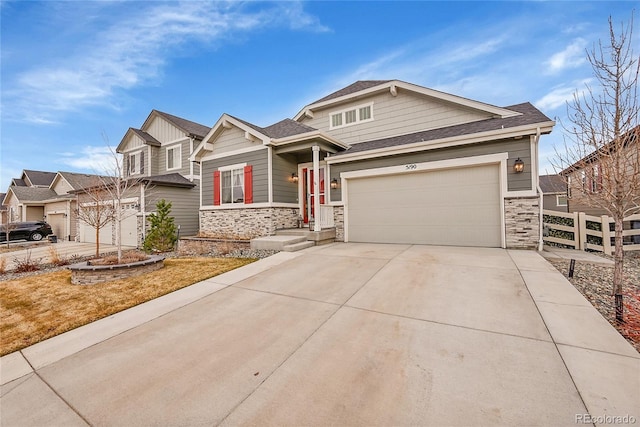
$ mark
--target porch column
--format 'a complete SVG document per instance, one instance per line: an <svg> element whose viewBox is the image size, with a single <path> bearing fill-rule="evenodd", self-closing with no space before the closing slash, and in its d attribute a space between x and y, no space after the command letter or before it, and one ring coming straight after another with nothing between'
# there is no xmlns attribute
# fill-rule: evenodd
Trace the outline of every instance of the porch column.
<svg viewBox="0 0 640 427"><path fill-rule="evenodd" d="M321 225L319 220L320 216L320 207L319 184L319 157L320 147L315 144L312 148L313 154L313 178L314 176L313 183L314 205L314 231L318 232L321 231Z"/></svg>

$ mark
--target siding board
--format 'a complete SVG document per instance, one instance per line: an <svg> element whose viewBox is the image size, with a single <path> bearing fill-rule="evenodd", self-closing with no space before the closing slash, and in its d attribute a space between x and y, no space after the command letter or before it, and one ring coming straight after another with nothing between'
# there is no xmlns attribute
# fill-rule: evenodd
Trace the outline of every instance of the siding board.
<svg viewBox="0 0 640 427"><path fill-rule="evenodd" d="M505 140L488 143L484 143L412 153L346 163L335 164L331 165L330 180L334 178L340 180L340 173L345 172L401 165L411 163L419 163L490 154L509 152L509 158L507 162L507 182L509 191L518 191L531 190L531 176L530 141L527 137L520 140ZM525 162L525 171L520 174L513 173L513 163L518 156ZM331 193L331 201L341 201L341 189L333 189Z"/></svg>
<svg viewBox="0 0 640 427"><path fill-rule="evenodd" d="M213 205L213 172L221 167L237 164L246 163L253 166L253 203L264 203L268 202L268 150L264 150L254 151L234 156L225 157L220 159L202 161L202 204L206 206Z"/></svg>
<svg viewBox="0 0 640 427"><path fill-rule="evenodd" d="M333 108L314 112L314 119L305 118L302 123L326 132L344 142L351 144L393 136L411 133L423 130L443 127L485 119L491 116L487 113L483 113L439 100L399 90L397 97L393 97L389 92L374 95L337 106ZM329 129L330 115L338 111L365 104L373 102L373 121L357 124L336 129Z"/></svg>
<svg viewBox="0 0 640 427"><path fill-rule="evenodd" d="M281 155L273 154L273 160L272 164L273 172L273 193L274 191L273 201L277 203L298 203L298 184L289 182L289 179L292 173L297 173L297 168L298 162L295 156L289 155Z"/></svg>
<svg viewBox="0 0 640 427"><path fill-rule="evenodd" d="M157 186L150 190L147 199L147 212L156 212L156 203L162 199L172 203L171 212L175 225L180 225L180 236L192 236L197 235L199 228L199 187L197 186L191 189L171 187ZM194 183L198 183L197 179Z"/></svg>

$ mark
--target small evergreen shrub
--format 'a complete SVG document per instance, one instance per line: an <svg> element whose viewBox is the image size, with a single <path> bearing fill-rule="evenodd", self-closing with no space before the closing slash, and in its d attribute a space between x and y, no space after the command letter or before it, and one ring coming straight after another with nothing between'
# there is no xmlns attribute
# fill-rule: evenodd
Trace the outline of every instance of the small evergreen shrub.
<svg viewBox="0 0 640 427"><path fill-rule="evenodd" d="M170 216L171 208L172 204L162 199L156 205L157 213L150 214L148 218L150 225L149 232L144 241L143 248L147 253L156 252L168 252L174 249L177 239L177 229L174 223L174 218Z"/></svg>

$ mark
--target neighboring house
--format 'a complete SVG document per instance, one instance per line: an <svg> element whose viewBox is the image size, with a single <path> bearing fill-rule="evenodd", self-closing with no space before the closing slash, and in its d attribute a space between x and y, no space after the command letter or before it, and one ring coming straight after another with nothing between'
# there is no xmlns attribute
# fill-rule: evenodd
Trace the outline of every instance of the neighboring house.
<svg viewBox="0 0 640 427"><path fill-rule="evenodd" d="M303 107L296 116L265 127L260 127L224 113L192 153L191 160L199 164L201 178L200 231L205 236L248 238L275 234L276 229L296 227L300 219L317 230L335 226L337 240L352 242L404 243L518 248L538 248L541 242L540 196L537 192L539 136L550 133L555 123L528 102L502 108L397 80L359 81Z"/></svg>
<svg viewBox="0 0 640 427"><path fill-rule="evenodd" d="M8 211L9 213L8 207L4 204L4 200L6 193L0 193L0 224L6 224L6 223L8 219Z"/></svg>
<svg viewBox="0 0 640 427"><path fill-rule="evenodd" d="M13 216L11 221L38 221L45 220L51 225L54 233L60 240L72 241L76 239L77 234L77 220L76 197L72 192L96 182L101 177L94 175L66 172L58 172L24 171L23 178L12 180L12 184L3 198Z"/></svg>
<svg viewBox="0 0 640 427"><path fill-rule="evenodd" d="M602 190L603 180L606 180L606 171L600 171L601 167L599 164L599 156L595 152L586 156L559 173L566 177L568 184L568 212L584 212L588 215L599 216L609 214L606 210L595 205L588 200L588 193L596 193ZM633 169L637 170L635 177L640 171L640 125L629 132L623 144L623 149L627 152L620 158L628 158L626 166L630 176L634 175ZM600 149L606 151L610 146L606 145Z"/></svg>
<svg viewBox="0 0 640 427"><path fill-rule="evenodd" d="M45 215L44 211L45 201L51 198L55 198L56 194L49 188L57 173L53 172L27 170L23 170L21 177L12 179L12 181L3 200L10 213L11 221L41 221L45 219Z"/></svg>
<svg viewBox="0 0 640 427"><path fill-rule="evenodd" d="M563 212L568 212L567 193L567 187L566 183L561 175L556 174L554 175L541 175L539 178L539 184L544 196L543 201L543 209L558 211Z"/></svg>
<svg viewBox="0 0 640 427"><path fill-rule="evenodd" d="M195 235L198 231L198 211L200 203L200 170L189 161L189 155L211 128L159 111L153 110L140 128L129 128L115 151L123 155L124 176L128 182L127 192L123 198L123 208L127 211L122 222L122 245L139 246L143 241L148 226L146 217L155 211L156 204L161 198L172 203L171 213L182 235ZM115 243L115 223L110 223L102 230L99 239L104 243ZM95 230L85 224L80 223L80 242L95 242ZM88 203L86 194L77 193L81 209L83 203Z"/></svg>

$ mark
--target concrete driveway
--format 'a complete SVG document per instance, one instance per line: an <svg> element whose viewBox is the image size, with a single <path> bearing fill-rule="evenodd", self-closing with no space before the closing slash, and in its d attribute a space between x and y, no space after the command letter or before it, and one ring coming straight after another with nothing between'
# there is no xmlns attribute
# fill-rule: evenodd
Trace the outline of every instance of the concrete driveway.
<svg viewBox="0 0 640 427"><path fill-rule="evenodd" d="M640 356L555 269L534 251L401 245L335 244L293 253L281 253L134 308L2 358L1 421L2 426L29 425L481 425L549 425L610 424L614 416L640 423Z"/></svg>

